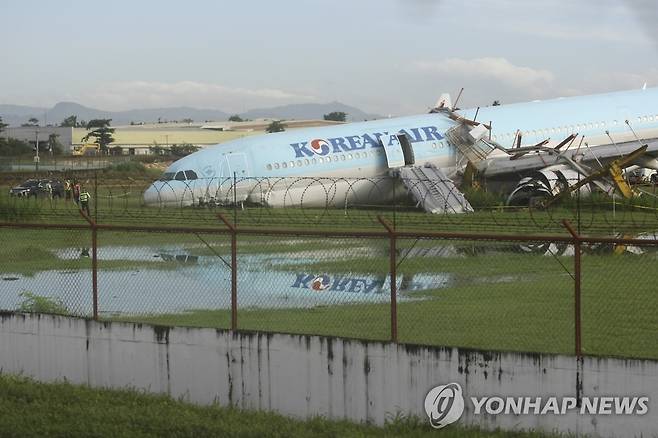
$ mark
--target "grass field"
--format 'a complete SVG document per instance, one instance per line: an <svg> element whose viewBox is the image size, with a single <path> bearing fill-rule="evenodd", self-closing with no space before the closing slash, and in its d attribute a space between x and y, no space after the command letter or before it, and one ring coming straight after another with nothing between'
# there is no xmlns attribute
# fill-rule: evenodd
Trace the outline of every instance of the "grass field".
<svg viewBox="0 0 658 438"><path fill-rule="evenodd" d="M242 226L289 228L308 227L332 230L383 229L376 216L383 215L400 230L428 230L437 231L554 234L567 234L561 222L565 218L575 224L579 223L582 233L604 235L620 233L633 234L656 231L658 223L658 205L655 198L649 197L631 201L617 201L614 209L610 200L598 198L584 199L578 204L573 200L545 210L511 208L500 206L479 208L474 214L460 215L432 215L417 210L410 204L396 206L357 208L297 208L275 209L254 206L242 208L156 208L143 206L141 196L152 179L132 179L131 173L114 173L97 177L92 174L81 178L92 194L92 216L97 216L99 223L109 224L211 226L225 227L217 218L217 213L222 213ZM15 220L37 222L84 223L73 203L61 200L9 199L7 192L12 183L0 184L0 220Z"/></svg>
<svg viewBox="0 0 658 438"><path fill-rule="evenodd" d="M332 421L319 417L306 421L294 420L272 413L241 410L217 406L202 407L174 400L165 396L149 395L135 391L101 390L66 383L46 384L37 383L26 378L0 375L0 437L36 437L51 436L84 437L258 437L365 437L373 436L408 437L540 437L557 436L534 432L510 432L496 431L490 432L453 425L439 431L431 429L423 419L407 418L392 419L384 428L341 421Z"/></svg>
<svg viewBox="0 0 658 438"><path fill-rule="evenodd" d="M400 265L400 275L412 275L419 272L451 275L455 283L444 288L407 294L417 300L398 302L398 329L400 341L415 344L452 346L499 350L526 351L573 354L575 346L573 280L560 264L546 256L492 255L473 259L419 260L408 259ZM658 358L658 344L654 341L658 323L658 292L654 286L645 286L644 281L656 267L656 259L638 262L637 257L585 256L582 300L583 316L583 353L591 355ZM309 309L263 309L243 308L237 313L240 329L339 336L377 340L390 340L390 309L388 303L317 306ZM225 310L191 310L180 314L133 316L126 319L166 325L229 328L230 312ZM307 272L349 272L352 276L362 270L372 271L378 265L385 276L386 263L344 260L319 264L318 268L308 267ZM484 276L474 281L472 272L479 270ZM240 283L238 290L250 286Z"/></svg>

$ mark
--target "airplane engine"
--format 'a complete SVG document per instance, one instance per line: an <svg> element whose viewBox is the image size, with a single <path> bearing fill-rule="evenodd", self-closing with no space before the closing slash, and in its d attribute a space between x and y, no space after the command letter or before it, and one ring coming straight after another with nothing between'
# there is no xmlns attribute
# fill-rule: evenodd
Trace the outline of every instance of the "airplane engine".
<svg viewBox="0 0 658 438"><path fill-rule="evenodd" d="M579 179L584 178L577 172L565 166L560 166L543 169L535 172L529 176L521 179L516 187L509 196L506 205L523 206L533 206L537 205L541 202L557 195L578 183ZM588 183L579 189L581 195L590 194L591 189ZM573 197L577 191L572 192Z"/></svg>

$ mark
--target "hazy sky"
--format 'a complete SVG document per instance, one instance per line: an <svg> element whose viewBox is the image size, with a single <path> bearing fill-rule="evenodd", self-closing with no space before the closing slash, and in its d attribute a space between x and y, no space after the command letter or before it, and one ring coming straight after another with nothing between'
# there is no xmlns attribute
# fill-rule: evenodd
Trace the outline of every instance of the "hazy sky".
<svg viewBox="0 0 658 438"><path fill-rule="evenodd" d="M46 106L66 100L108 110L184 105L238 112L251 108L293 103L339 101L385 115L419 113L431 106L443 91L455 95L461 86L466 88L461 106L487 105L497 98L504 103L577 94L642 87L643 82L658 86L658 6L654 0L464 0L296 0L260 1L178 0L48 1L0 0L0 103Z"/></svg>

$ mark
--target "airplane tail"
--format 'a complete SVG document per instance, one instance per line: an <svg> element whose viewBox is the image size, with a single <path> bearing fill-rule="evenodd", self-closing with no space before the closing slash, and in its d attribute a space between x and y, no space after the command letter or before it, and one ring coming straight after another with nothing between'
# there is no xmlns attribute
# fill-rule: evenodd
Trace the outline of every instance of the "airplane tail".
<svg viewBox="0 0 658 438"><path fill-rule="evenodd" d="M449 93L442 93L436 103L435 108L446 108L451 109L452 107L452 101Z"/></svg>

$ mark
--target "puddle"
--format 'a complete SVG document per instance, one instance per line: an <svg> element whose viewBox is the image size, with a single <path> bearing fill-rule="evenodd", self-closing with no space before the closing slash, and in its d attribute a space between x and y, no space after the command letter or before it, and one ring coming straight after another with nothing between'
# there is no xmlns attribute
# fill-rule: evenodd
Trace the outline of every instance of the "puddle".
<svg viewBox="0 0 658 438"><path fill-rule="evenodd" d="M199 247L163 246L158 247L138 246L105 246L98 249L98 260L119 260L135 262L133 269L103 270L98 271L99 307L104 314L139 314L180 312L195 309L229 309L231 281L228 256L198 255L190 254ZM385 244L359 247L332 247L327 250L250 254L239 254L238 297L239 308L303 308L355 303L387 303L390 298L390 277L383 273L358 273L314 272L307 267L318 263L362 257L367 264L367 256L386 257ZM92 276L90 270L46 270L27 277L10 271L2 273L0 284L0 309L16 309L24 299L18 295L25 290L35 294L60 299L72 313L89 315L92 308ZM566 244L525 244L447 243L428 247L426 241L399 251L400 259L424 257L431 258L464 258L490 254L530 253L548 256L573 256L573 246ZM426 292L471 283L513 283L527 280L517 276L472 276L467 279L457 278L451 273L424 272L412 274L400 272L397 285L400 301L428 299ZM72 247L53 251L59 259L69 260L89 257L89 249ZM612 253L614 248L601 246L591 251ZM155 262L147 268L140 267L139 262ZM627 251L635 252L637 248L628 247ZM652 246L641 251L654 251Z"/></svg>
<svg viewBox="0 0 658 438"><path fill-rule="evenodd" d="M219 257L191 255L180 247L159 248L151 247L105 247L98 250L99 260L157 261L156 268L140 268L137 263L134 269L110 270L98 270L99 307L104 314L131 314L179 312L192 309L230 309L231 270ZM353 248L348 248L342 255L340 251L309 254L289 253L239 255L238 288L239 308L306 308L339 304L388 302L390 298L390 277L385 274L360 274L321 272L313 272L303 268L311 264L353 255ZM89 314L92 308L91 293L91 270L49 270L26 276L8 273L2 278L13 278L12 282L0 283L0 309L16 309L24 299L18 293L26 290L38 295L60 299L72 313ZM452 283L452 274L421 273L398 277L399 301L424 298L418 292L444 288ZM68 260L87 256L85 248L66 248L54 252L57 257Z"/></svg>

